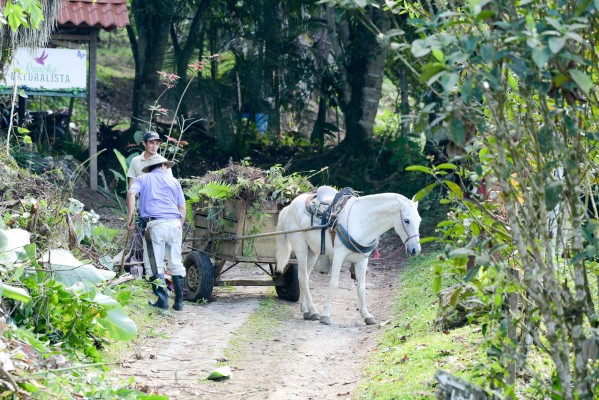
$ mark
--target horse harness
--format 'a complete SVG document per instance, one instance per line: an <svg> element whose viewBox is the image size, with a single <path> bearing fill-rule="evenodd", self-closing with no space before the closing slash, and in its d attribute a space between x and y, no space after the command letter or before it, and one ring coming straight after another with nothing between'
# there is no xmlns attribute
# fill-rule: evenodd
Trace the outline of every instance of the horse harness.
<svg viewBox="0 0 599 400"><path fill-rule="evenodd" d="M366 247L358 243L349 235L347 230L337 220L339 214L343 209L350 198L359 196L351 188L347 187L339 191L327 186L319 187L317 192L310 195L306 200L306 208L311 217L311 226L314 226L314 218L320 218L322 226L326 226L321 231L321 255L325 255L325 231L328 230L334 247L334 245L337 234L342 243L351 251L363 254L369 253L375 249L378 245L378 238Z"/></svg>

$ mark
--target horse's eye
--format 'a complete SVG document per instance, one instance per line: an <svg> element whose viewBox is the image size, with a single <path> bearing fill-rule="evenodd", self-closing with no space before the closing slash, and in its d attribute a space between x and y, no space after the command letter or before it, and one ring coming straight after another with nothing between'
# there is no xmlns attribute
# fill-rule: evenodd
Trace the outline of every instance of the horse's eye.
<svg viewBox="0 0 599 400"><path fill-rule="evenodd" d="M404 219L404 223L407 224L411 223L410 222L408 219Z"/></svg>

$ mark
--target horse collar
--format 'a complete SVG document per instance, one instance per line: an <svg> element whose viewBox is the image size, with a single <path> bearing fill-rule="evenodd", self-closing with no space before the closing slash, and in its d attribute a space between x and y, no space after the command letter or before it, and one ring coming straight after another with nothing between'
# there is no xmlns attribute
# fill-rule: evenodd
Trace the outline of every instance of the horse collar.
<svg viewBox="0 0 599 400"><path fill-rule="evenodd" d="M350 250L354 252L360 253L364 255L373 251L378 245L379 242L377 238L373 242L366 246L364 246L358 243L352 238L344 227L340 223L336 222L334 226L335 231L338 235L343 244Z"/></svg>

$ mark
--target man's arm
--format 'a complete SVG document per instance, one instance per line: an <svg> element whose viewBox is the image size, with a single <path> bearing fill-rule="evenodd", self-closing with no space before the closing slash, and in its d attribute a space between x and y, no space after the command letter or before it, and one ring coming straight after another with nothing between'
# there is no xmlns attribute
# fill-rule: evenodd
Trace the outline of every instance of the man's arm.
<svg viewBox="0 0 599 400"><path fill-rule="evenodd" d="M133 229L133 228L135 224L135 220L134 216L136 211L135 207L136 191L134 190L129 189L127 193L126 201L127 209L127 227L129 230Z"/></svg>
<svg viewBox="0 0 599 400"><path fill-rule="evenodd" d="M183 204L178 206L180 212L182 216L180 221L181 225L181 229L183 227L186 219L186 206L184 202Z"/></svg>

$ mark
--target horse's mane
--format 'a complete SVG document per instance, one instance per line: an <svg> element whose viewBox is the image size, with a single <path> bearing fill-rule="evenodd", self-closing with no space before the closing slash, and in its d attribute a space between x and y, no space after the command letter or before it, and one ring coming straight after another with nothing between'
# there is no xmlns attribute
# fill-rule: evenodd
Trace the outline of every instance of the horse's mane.
<svg viewBox="0 0 599 400"><path fill-rule="evenodd" d="M361 198L372 198L376 196L376 197L381 198L384 196L389 198L389 199L393 197L398 198L399 198L400 202L412 202L412 200L403 195L399 194L400 193L386 192L388 193L383 193L364 196L360 197Z"/></svg>

